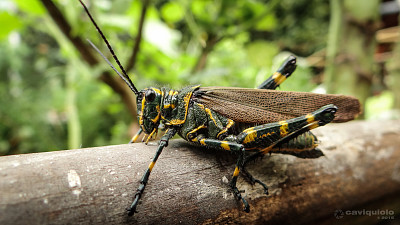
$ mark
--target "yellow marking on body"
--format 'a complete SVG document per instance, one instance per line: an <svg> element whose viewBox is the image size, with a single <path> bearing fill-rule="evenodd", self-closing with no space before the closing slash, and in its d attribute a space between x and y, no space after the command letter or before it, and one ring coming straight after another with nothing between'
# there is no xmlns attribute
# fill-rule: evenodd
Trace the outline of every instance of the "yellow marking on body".
<svg viewBox="0 0 400 225"><path fill-rule="evenodd" d="M237 167L236 166L233 174L233 177L237 177L239 175L240 169Z"/></svg>
<svg viewBox="0 0 400 225"><path fill-rule="evenodd" d="M169 95L171 96L179 94L177 93L179 92L172 90L170 90L168 94Z"/></svg>
<svg viewBox="0 0 400 225"><path fill-rule="evenodd" d="M160 106L158 105L156 105L156 109L158 113L158 115L153 119L150 120L154 123L155 123L159 121L161 113L160 112Z"/></svg>
<svg viewBox="0 0 400 225"><path fill-rule="evenodd" d="M178 125L183 124L186 120L187 114L188 112L189 102L191 98L193 91L189 92L184 98L185 108L185 115L184 119L175 119L168 122L173 125ZM193 90L201 86L198 86L200 85L192 87L193 89Z"/></svg>
<svg viewBox="0 0 400 225"><path fill-rule="evenodd" d="M145 106L145 98L142 99L141 108L141 114L139 120L139 125L143 125L143 114Z"/></svg>
<svg viewBox="0 0 400 225"><path fill-rule="evenodd" d="M160 89L154 88L151 89L153 90L160 95L164 96L163 95L163 93Z"/></svg>
<svg viewBox="0 0 400 225"><path fill-rule="evenodd" d="M235 123L233 120L229 119L228 118L228 123L226 127L228 128L232 127Z"/></svg>
<svg viewBox="0 0 400 225"><path fill-rule="evenodd" d="M242 131L245 132L247 132L245 133L252 131L254 131L254 127L249 127L251 128L248 128Z"/></svg>
<svg viewBox="0 0 400 225"><path fill-rule="evenodd" d="M202 145L206 145L205 140L204 138L200 140L200 142Z"/></svg>
<svg viewBox="0 0 400 225"><path fill-rule="evenodd" d="M205 110L209 115L210 119L213 121L216 126L217 126L216 120L213 118L211 110L208 108L205 109Z"/></svg>
<svg viewBox="0 0 400 225"><path fill-rule="evenodd" d="M201 125L198 127L187 133L186 138L189 139L188 136L193 133L201 129L206 128L208 128L204 125L205 124Z"/></svg>
<svg viewBox="0 0 400 225"><path fill-rule="evenodd" d="M167 104L163 106L164 109L169 108L175 109L174 108L176 107L175 104Z"/></svg>
<svg viewBox="0 0 400 225"><path fill-rule="evenodd" d="M220 132L217 134L217 139L218 139L220 135L228 131L227 130L226 128L224 129Z"/></svg>
<svg viewBox="0 0 400 225"><path fill-rule="evenodd" d="M185 120L178 119L174 119L169 122L171 125L177 125L181 124L185 122Z"/></svg>
<svg viewBox="0 0 400 225"><path fill-rule="evenodd" d="M235 123L233 120L229 119L228 118L228 123L224 129L220 132L217 134L217 138L222 134L228 131L228 129L234 125Z"/></svg>
<svg viewBox="0 0 400 225"><path fill-rule="evenodd" d="M280 121L279 124L281 125L280 129L280 133L281 137L284 137L288 135L288 125L287 121Z"/></svg>
<svg viewBox="0 0 400 225"><path fill-rule="evenodd" d="M252 142L257 138L257 132L254 130L250 130L252 131L247 131L245 132L246 134L245 138L243 142L244 144Z"/></svg>
<svg viewBox="0 0 400 225"><path fill-rule="evenodd" d="M226 141L221 141L221 147L224 149L229 151L230 149L229 143Z"/></svg>
<svg viewBox="0 0 400 225"><path fill-rule="evenodd" d="M278 85L279 85L285 81L286 80L286 76L284 76L280 73L279 72L275 72L272 77L274 80L274 82Z"/></svg>
<svg viewBox="0 0 400 225"><path fill-rule="evenodd" d="M156 163L152 161L149 165L148 167L151 172L153 168L155 164Z"/></svg>
<svg viewBox="0 0 400 225"><path fill-rule="evenodd" d="M315 116L311 114L308 114L305 116L307 120L307 123L311 123L315 121Z"/></svg>
<svg viewBox="0 0 400 225"><path fill-rule="evenodd" d="M205 108L206 107L202 104L198 104L200 103L196 104L202 109L204 110Z"/></svg>

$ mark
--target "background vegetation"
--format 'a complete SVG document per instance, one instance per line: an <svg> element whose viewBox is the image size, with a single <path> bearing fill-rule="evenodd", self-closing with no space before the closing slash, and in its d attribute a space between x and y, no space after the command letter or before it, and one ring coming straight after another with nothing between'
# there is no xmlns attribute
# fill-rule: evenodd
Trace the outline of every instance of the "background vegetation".
<svg viewBox="0 0 400 225"><path fill-rule="evenodd" d="M307 91L328 89L332 93L352 94L360 98L365 105L367 117L373 117L383 110L393 108L396 95L383 78L382 65L373 60L376 48L375 33L380 28L379 1L344 0L332 1L282 0L218 0L214 1L202 0L142 0L99 0L93 1L85 0L88 6L126 68L136 86L140 89L150 86L168 86L178 89L186 85L256 87L270 75L289 54L297 54L299 66L294 75L282 85L281 90ZM87 45L86 38L90 40L108 54L105 46L77 0L1 0L0 7L0 155L96 146L126 143L137 128L135 113L134 95L99 56ZM377 93L385 93L377 100L368 98ZM392 71L398 71L392 57Z"/></svg>

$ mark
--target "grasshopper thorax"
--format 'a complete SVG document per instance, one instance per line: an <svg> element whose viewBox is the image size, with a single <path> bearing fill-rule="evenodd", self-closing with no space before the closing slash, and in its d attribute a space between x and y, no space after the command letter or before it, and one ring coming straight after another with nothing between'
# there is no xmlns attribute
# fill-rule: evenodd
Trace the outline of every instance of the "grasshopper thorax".
<svg viewBox="0 0 400 225"><path fill-rule="evenodd" d="M178 91L167 88L147 88L139 92L137 96L137 104L139 125L146 134L152 134L157 130L161 121L167 126L179 126L185 123L189 107L191 97L194 91L200 87L198 86L188 86Z"/></svg>
<svg viewBox="0 0 400 225"><path fill-rule="evenodd" d="M163 98L163 93L160 89L154 88L147 88L139 92L137 96L137 104L138 116L139 124L141 128L145 133L150 134L158 129L160 122L161 106Z"/></svg>

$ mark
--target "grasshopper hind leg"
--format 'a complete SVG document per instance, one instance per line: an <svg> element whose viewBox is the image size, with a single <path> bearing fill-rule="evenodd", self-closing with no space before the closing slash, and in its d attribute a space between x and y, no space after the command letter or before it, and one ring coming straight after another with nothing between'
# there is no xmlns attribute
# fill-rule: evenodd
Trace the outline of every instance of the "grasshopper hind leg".
<svg viewBox="0 0 400 225"><path fill-rule="evenodd" d="M274 90L292 74L296 68L296 57L292 55L291 55L284 61L278 70L260 85L256 88L261 89L267 89Z"/></svg>
<svg viewBox="0 0 400 225"><path fill-rule="evenodd" d="M310 114L303 116L279 122L261 125L249 128L245 130L237 136L238 142L249 148L254 147L258 149L258 152L245 158L243 161L242 172L249 178L252 183L257 183L264 187L264 194L268 194L268 189L267 185L252 176L245 168L247 163L260 157L268 153L279 151L283 145L290 148L287 150L305 150L303 151L311 150L315 150L316 145L315 144L316 138L309 130L322 126L332 121L336 112L337 107L333 105L327 105Z"/></svg>

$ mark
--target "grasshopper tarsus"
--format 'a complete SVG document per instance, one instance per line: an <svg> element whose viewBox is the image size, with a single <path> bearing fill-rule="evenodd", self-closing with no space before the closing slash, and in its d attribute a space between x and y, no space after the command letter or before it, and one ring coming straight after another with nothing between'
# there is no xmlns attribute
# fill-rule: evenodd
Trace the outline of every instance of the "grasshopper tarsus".
<svg viewBox="0 0 400 225"><path fill-rule="evenodd" d="M238 190L238 188L236 186L232 187L231 185L231 189L236 199L242 201L243 207L243 211L248 212L246 213L250 212L250 207L247 201L247 200L242 197L241 193L245 193L244 192L243 190Z"/></svg>
<svg viewBox="0 0 400 225"><path fill-rule="evenodd" d="M135 209L128 207L126 209L127 213L128 211L128 216L132 216L136 213L137 213L136 209Z"/></svg>
<svg viewBox="0 0 400 225"><path fill-rule="evenodd" d="M135 212L136 213L137 213L136 209L140 199L141 194L143 193L144 189L140 190L138 189L136 194L135 195L133 203L128 207L127 206L126 211L128 211L128 216L133 216Z"/></svg>

